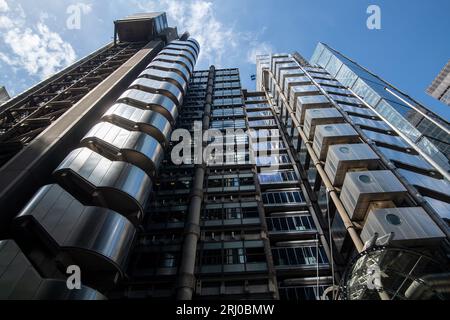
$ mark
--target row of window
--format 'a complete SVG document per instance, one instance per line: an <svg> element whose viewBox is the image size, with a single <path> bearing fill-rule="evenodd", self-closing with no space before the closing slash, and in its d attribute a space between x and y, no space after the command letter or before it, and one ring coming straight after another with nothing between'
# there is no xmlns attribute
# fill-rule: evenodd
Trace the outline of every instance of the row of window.
<svg viewBox="0 0 450 320"><path fill-rule="evenodd" d="M287 171L266 172L258 174L259 182L262 184L272 184L288 182L294 182L298 181L297 175L296 175L295 171L291 170L285 170Z"/></svg>
<svg viewBox="0 0 450 320"><path fill-rule="evenodd" d="M220 117L235 116L237 117L246 115L244 113L244 109L241 107L232 107L230 108L215 108L212 113L212 116L215 117Z"/></svg>
<svg viewBox="0 0 450 320"><path fill-rule="evenodd" d="M241 105L243 105L243 99L239 97L240 98L217 98L213 100L213 105L216 106Z"/></svg>
<svg viewBox="0 0 450 320"><path fill-rule="evenodd" d="M265 256L264 248L231 248L233 249L213 250L206 250L202 251L201 256L201 265L234 265L238 264L259 263L263 263L267 261L266 254Z"/></svg>
<svg viewBox="0 0 450 320"><path fill-rule="evenodd" d="M317 247L309 246L303 246L305 247L287 248L272 248L272 253L275 266L308 266L320 264L328 264L328 259L323 248L321 246L317 251Z"/></svg>
<svg viewBox="0 0 450 320"><path fill-rule="evenodd" d="M252 176L246 175L248 176L236 177L226 177L228 176L209 178L208 181L208 188L229 188L233 187L250 186L254 186L254 180L253 176Z"/></svg>
<svg viewBox="0 0 450 320"><path fill-rule="evenodd" d="M279 205L300 204L305 203L305 199L300 191L279 191L275 192L269 192L263 193L262 197L264 205L274 205L281 204Z"/></svg>
<svg viewBox="0 0 450 320"><path fill-rule="evenodd" d="M217 205L216 207L212 206L207 207L203 212L203 220L206 221L227 220L231 220L250 219L259 218L258 208L255 203L253 207L244 207L238 206L232 207L228 207Z"/></svg>
<svg viewBox="0 0 450 320"><path fill-rule="evenodd" d="M296 232L316 230L315 225L312 217L308 215L300 215L296 216L272 217L266 219L269 232Z"/></svg>
<svg viewBox="0 0 450 320"><path fill-rule="evenodd" d="M212 120L211 127L213 129L224 129L229 128L240 129L244 129L248 126L246 126L246 121L244 120L214 120L213 122Z"/></svg>

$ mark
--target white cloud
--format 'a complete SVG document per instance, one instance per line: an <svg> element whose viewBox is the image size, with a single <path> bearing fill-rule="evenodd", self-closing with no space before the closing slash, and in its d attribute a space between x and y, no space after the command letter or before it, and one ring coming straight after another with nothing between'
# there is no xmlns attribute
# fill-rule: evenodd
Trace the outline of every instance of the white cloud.
<svg viewBox="0 0 450 320"><path fill-rule="evenodd" d="M9 7L7 2L5 1L7 0L0 0L0 13L4 12L8 12L9 11Z"/></svg>
<svg viewBox="0 0 450 320"><path fill-rule="evenodd" d="M267 42L262 42L252 41L250 47L250 48L247 53L247 62L254 64L256 64L256 58L258 55L271 54L275 51L271 44Z"/></svg>
<svg viewBox="0 0 450 320"><path fill-rule="evenodd" d="M202 0L179 1L171 0L136 1L141 10L149 12L160 11L165 11L170 19L174 21L180 33L186 31L200 43L201 51L199 63L203 62L209 64L214 64L219 66L223 63L224 55L230 54L230 50L237 49L240 35L230 26L226 26L215 17L214 10L214 3Z"/></svg>
<svg viewBox="0 0 450 320"><path fill-rule="evenodd" d="M0 56L0 61L10 66L14 69L25 69L30 75L45 78L51 75L70 64L76 60L76 55L72 46L68 43L64 41L58 33L53 31L44 23L44 19L31 26L27 26L24 13L22 8L19 6L14 9L15 13L8 9L8 15L0 15L0 45L2 49ZM5 0L0 0L0 8L2 8L2 3Z"/></svg>

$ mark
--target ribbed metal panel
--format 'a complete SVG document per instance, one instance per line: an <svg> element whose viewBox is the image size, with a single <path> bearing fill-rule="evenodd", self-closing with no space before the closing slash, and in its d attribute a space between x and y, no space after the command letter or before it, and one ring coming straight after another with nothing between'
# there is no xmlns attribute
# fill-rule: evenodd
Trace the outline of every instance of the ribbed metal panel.
<svg viewBox="0 0 450 320"><path fill-rule="evenodd" d="M122 161L130 163L142 169L151 177L155 176L155 172L164 156L164 150L160 143L155 138L142 132L132 131L127 130L110 123L103 122L96 125L82 140L81 145L87 147L108 158L114 161Z"/></svg>

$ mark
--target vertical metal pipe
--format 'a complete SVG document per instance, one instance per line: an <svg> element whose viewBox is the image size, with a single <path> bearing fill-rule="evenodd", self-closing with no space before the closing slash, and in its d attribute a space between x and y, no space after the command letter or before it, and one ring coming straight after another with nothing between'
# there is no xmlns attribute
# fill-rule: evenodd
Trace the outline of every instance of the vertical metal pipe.
<svg viewBox="0 0 450 320"><path fill-rule="evenodd" d="M178 278L177 289L177 300L192 300L193 295L196 283L195 272L197 245L200 235L200 223L201 211L204 195L204 182L206 166L203 158L201 164L196 166L188 214L185 222L184 241L182 251L182 255ZM203 122L203 131L209 130L212 105L214 87L215 71L215 66L210 66L209 75L205 104ZM203 148L205 147L206 141L202 141Z"/></svg>

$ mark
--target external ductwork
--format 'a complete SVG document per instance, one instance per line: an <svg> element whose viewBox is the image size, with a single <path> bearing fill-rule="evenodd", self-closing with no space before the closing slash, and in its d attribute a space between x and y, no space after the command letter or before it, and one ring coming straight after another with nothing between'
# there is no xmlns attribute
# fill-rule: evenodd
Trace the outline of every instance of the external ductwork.
<svg viewBox="0 0 450 320"><path fill-rule="evenodd" d="M160 143L154 138L146 133L134 131L129 131L113 124L104 122L98 124L85 136L81 142L82 146L88 147L105 157L114 161L121 161L131 163L146 172L149 177L154 177L157 169L164 156L164 150Z"/></svg>
<svg viewBox="0 0 450 320"><path fill-rule="evenodd" d="M119 98L118 102L128 104L140 108L144 109L153 110L161 114L167 118L172 125L175 125L175 120L178 115L178 107L172 100L165 96L160 94L155 94L146 92L141 90L133 89L129 89Z"/></svg>
<svg viewBox="0 0 450 320"><path fill-rule="evenodd" d="M98 273L96 277L113 284L118 274L122 277L124 275L128 252L132 245L136 231L134 226L123 216L110 210L96 207L86 207L58 185L49 185L42 188L16 218L14 222L18 243L28 248L31 257L42 257L49 253L65 267L61 272L65 273L67 266L76 265L85 271ZM47 274L44 264L48 262L39 259L35 259L34 263L42 273L49 277L53 274Z"/></svg>
<svg viewBox="0 0 450 320"><path fill-rule="evenodd" d="M0 275L0 300L105 300L106 298L100 293L86 286L82 286L80 290L68 290L67 285L65 280L51 280L42 278L15 242L11 240L0 241Z"/></svg>
<svg viewBox="0 0 450 320"><path fill-rule="evenodd" d="M61 267L78 264L90 283L108 289L124 276L135 234L143 219L155 176L169 144L171 134L175 125L199 51L198 43L193 40L171 42L167 48L154 59L81 141L80 148L72 151L53 173L58 185L45 186L39 190L14 221L15 237L26 255L30 255L33 265L38 266L36 277L63 278L67 276ZM0 283L15 285L10 290L0 286L0 294L7 298L46 298L45 294L56 294L55 298L98 299L104 297L87 287L75 293L65 293L58 280L40 280L42 285L37 289L17 278L11 280L12 271L0 272ZM40 293L39 288L50 288L48 292ZM25 289L16 292L16 283ZM0 242L0 255L5 253ZM28 291L37 291L31 297ZM65 281L60 282L65 286Z"/></svg>
<svg viewBox="0 0 450 320"><path fill-rule="evenodd" d="M141 109L122 103L117 103L108 110L102 118L102 120L110 122L125 129L132 131L139 131L147 134L153 137L165 148L168 146L172 129L172 127L168 119L163 116L159 113L154 111Z"/></svg>
<svg viewBox="0 0 450 320"><path fill-rule="evenodd" d="M81 148L73 151L69 155L54 172L54 175L59 184L80 200L83 204L108 208L121 213L129 219L133 224L137 226L141 223L144 216L144 209L152 186L152 182L149 176L142 170L135 166L125 162L117 161L112 161L93 151L87 148Z"/></svg>

